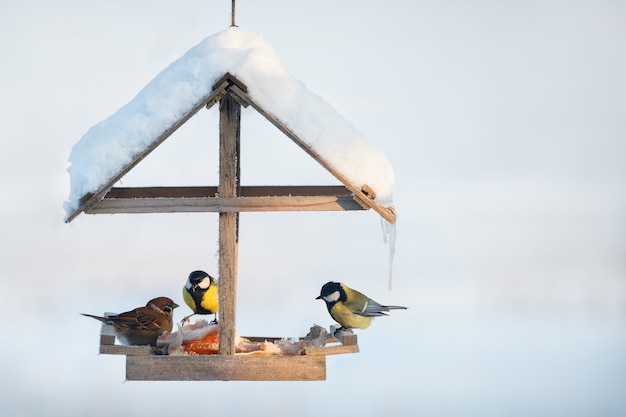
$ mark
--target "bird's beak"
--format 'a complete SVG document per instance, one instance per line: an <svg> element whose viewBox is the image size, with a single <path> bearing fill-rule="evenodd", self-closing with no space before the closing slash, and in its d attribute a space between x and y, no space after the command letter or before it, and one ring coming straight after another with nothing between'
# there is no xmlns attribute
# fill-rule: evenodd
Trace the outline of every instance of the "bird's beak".
<svg viewBox="0 0 626 417"><path fill-rule="evenodd" d="M173 303L173 307L171 308L175 308L179 307L179 305L175 303Z"/></svg>
<svg viewBox="0 0 626 417"><path fill-rule="evenodd" d="M321 299L322 298L321 294L320 296L318 296L314 299Z"/></svg>

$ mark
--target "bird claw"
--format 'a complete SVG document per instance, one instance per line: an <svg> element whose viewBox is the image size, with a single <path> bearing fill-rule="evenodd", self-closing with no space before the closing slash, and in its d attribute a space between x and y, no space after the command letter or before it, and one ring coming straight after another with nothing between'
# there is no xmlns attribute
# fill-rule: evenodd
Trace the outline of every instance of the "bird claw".
<svg viewBox="0 0 626 417"><path fill-rule="evenodd" d="M336 328L338 327L331 326L331 333L334 337L335 336L342 333L346 333L353 334L352 328L343 326Z"/></svg>
<svg viewBox="0 0 626 417"><path fill-rule="evenodd" d="M185 317L181 320L181 324L183 327L189 324L190 322L190 318L195 315L195 313L193 314Z"/></svg>

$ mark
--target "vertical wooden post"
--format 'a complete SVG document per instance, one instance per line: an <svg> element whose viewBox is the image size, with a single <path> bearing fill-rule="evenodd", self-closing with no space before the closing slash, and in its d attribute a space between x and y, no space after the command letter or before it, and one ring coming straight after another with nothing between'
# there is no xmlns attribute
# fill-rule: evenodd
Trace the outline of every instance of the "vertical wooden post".
<svg viewBox="0 0 626 417"><path fill-rule="evenodd" d="M232 0L231 5L231 27L235 27L236 26L235 21L235 0Z"/></svg>
<svg viewBox="0 0 626 417"><path fill-rule="evenodd" d="M231 213L219 212L219 343L218 354L223 355L235 355L236 318L236 298L238 254L238 213ZM241 106L227 93L220 101L219 144L219 197L224 198L235 197L240 194L240 160L239 156L240 146L240 124Z"/></svg>

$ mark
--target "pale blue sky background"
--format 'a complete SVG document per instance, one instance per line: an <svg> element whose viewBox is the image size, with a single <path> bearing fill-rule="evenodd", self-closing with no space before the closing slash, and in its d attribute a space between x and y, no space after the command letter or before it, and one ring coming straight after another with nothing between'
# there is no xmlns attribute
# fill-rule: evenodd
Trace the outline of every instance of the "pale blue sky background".
<svg viewBox="0 0 626 417"><path fill-rule="evenodd" d="M123 106L162 69L204 38L230 25L230 1L110 1L98 4L64 0L54 3L30 0L0 4L0 185L4 196L0 208L0 299L5 311L1 341L0 414L6 416L45 415L163 415L237 411L258 415L469 416L618 416L626 414L626 168L626 4L618 1L396 1L238 2L237 24L264 36L293 75L326 100L385 151L396 171L395 204L399 213L393 292L387 289L387 251L375 213L242 214L237 328L244 335L299 336L315 323L328 326L332 322L322 303L314 299L324 281L341 280L382 302L410 306L358 333L361 353L328 358L328 381L307 383L202 382L198 383L124 382L124 358L97 354L98 324L77 314L130 309L157 295L168 295L181 303L180 290L189 271L200 268L215 272L217 244L216 215L79 216L71 225L64 225L62 204L68 195L67 156L85 131ZM124 185L216 183L217 114L204 110L124 179ZM242 114L243 184L326 184L333 179L250 108Z"/></svg>

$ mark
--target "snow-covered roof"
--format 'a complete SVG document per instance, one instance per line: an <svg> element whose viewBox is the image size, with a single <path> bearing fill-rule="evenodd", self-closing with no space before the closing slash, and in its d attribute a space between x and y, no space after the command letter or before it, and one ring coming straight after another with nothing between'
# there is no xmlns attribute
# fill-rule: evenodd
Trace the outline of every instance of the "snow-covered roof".
<svg viewBox="0 0 626 417"><path fill-rule="evenodd" d="M239 27L232 27L205 39L163 70L128 103L110 117L90 128L74 146L69 156L70 194L65 204L66 219L80 208L82 198L103 188L170 128L184 118L210 94L216 81L226 73L232 74L248 86L248 95L279 120L324 159L327 164L354 184L360 187L365 184L374 191L376 203L383 206L391 205L394 176L393 168L384 153L375 144L356 129L323 99L309 91L304 84L291 76L286 70L270 45L259 35Z"/></svg>

